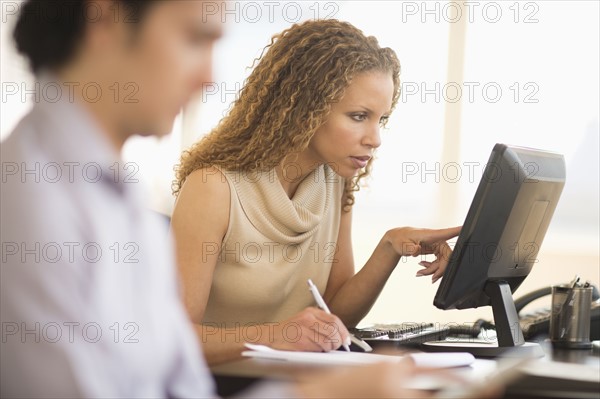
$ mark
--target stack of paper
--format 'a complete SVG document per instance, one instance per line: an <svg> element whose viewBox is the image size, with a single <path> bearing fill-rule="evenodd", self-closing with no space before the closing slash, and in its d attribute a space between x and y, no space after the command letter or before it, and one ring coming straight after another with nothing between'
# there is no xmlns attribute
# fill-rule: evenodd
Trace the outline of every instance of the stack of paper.
<svg viewBox="0 0 600 399"><path fill-rule="evenodd" d="M303 363L318 364L359 365L369 364L381 362L398 362L407 357L411 357L417 366L429 368L442 368L467 366L473 363L475 359L470 353L456 352L458 353L415 353L402 356L393 356L377 354L357 352L334 351L328 352L305 352L276 350L266 346L260 345L246 344L246 347L251 350L242 353L243 356L257 358Z"/></svg>

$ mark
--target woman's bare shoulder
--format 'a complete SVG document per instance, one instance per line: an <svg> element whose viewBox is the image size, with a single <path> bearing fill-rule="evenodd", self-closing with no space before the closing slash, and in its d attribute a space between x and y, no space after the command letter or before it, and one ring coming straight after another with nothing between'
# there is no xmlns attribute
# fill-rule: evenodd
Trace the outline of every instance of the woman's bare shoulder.
<svg viewBox="0 0 600 399"><path fill-rule="evenodd" d="M227 179L222 171L216 167L212 166L207 168L199 169L191 173L186 179L179 193L175 206L173 217L173 223L191 221L197 222L198 218L201 218L203 222L210 225L217 230L221 230L226 229L228 222L230 202L230 188Z"/></svg>

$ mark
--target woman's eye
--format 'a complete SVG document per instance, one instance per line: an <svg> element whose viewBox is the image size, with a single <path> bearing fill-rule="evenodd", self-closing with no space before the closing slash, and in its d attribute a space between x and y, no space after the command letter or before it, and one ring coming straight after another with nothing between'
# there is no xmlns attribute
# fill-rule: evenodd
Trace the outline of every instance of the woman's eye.
<svg viewBox="0 0 600 399"><path fill-rule="evenodd" d="M351 117L353 120L358 121L362 121L366 120L367 116L366 114L352 114Z"/></svg>
<svg viewBox="0 0 600 399"><path fill-rule="evenodd" d="M381 125L386 124L389 118L389 116L385 116L381 117L379 122L380 122Z"/></svg>

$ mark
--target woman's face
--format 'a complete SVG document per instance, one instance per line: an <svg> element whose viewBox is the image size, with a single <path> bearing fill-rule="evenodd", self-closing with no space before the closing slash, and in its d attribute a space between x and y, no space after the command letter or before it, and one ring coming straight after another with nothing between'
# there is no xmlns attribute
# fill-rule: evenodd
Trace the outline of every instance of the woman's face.
<svg viewBox="0 0 600 399"><path fill-rule="evenodd" d="M341 177L350 178L356 175L358 171L366 166L368 160L372 157L374 149L381 145L380 132L381 123L387 119L391 108L394 90L392 74L377 71L362 73L354 77L340 101L332 105L330 114L325 123L317 130L310 143L308 149L312 158L319 163L326 163L332 166Z"/></svg>

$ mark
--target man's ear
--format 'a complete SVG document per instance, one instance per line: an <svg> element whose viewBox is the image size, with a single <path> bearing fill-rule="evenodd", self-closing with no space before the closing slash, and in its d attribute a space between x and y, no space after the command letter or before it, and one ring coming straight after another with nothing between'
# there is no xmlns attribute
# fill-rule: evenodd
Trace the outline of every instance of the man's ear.
<svg viewBox="0 0 600 399"><path fill-rule="evenodd" d="M85 0L84 13L84 17L86 24L84 45L88 46L94 49L102 48L106 50L106 46L113 46L122 40L125 40L126 28L124 21L126 14L122 4L114 0Z"/></svg>

